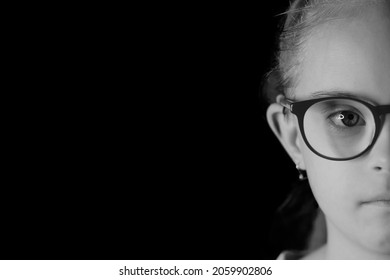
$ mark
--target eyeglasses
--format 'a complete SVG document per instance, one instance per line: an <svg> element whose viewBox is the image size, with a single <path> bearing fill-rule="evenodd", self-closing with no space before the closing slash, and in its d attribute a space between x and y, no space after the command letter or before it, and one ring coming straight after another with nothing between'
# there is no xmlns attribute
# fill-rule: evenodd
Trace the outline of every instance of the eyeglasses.
<svg viewBox="0 0 390 280"><path fill-rule="evenodd" d="M284 95L277 98L279 104L291 111L298 118L299 128L303 138L310 150L319 156L329 160L342 161L354 159L362 155L374 145L381 131L385 119L384 115L390 113L390 105L375 106L367 102L358 99L347 97L328 97L295 102L284 97Z"/></svg>

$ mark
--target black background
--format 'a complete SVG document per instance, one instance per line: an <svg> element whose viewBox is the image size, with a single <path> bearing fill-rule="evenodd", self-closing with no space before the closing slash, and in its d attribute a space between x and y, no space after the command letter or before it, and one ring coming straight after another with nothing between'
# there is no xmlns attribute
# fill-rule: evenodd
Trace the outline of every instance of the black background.
<svg viewBox="0 0 390 280"><path fill-rule="evenodd" d="M281 18L274 16L287 9L288 1L276 1L266 6L240 7L232 6L154 7L125 9L118 7L96 13L86 9L78 15L80 22L55 28L61 36L41 53L50 54L45 63L45 89L49 89L47 94L30 96L34 108L30 118L24 119L23 136L18 144L17 154L10 165L15 174L3 198L3 248L0 252L2 259L273 259L279 253L269 245L269 232L274 212L285 198L297 176L293 164L266 124L265 117L266 104L258 96L263 75L269 70L274 53L277 27Z"/></svg>

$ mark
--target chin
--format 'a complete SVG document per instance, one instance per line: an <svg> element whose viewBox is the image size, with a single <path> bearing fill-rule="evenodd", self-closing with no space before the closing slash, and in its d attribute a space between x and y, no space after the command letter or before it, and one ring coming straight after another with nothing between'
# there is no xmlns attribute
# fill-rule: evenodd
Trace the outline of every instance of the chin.
<svg viewBox="0 0 390 280"><path fill-rule="evenodd" d="M364 239L367 241L363 243L363 246L367 247L377 254L386 255L390 258L390 225L387 225L386 228L382 228L375 230L374 229L370 232L366 232Z"/></svg>

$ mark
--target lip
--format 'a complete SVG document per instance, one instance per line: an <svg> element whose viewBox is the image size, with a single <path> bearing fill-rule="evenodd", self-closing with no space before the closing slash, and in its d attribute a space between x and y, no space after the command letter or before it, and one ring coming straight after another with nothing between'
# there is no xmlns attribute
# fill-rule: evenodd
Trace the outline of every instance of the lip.
<svg viewBox="0 0 390 280"><path fill-rule="evenodd" d="M368 205L380 207L385 207L390 208L390 200L375 200L377 201L373 201L363 202L363 205Z"/></svg>
<svg viewBox="0 0 390 280"><path fill-rule="evenodd" d="M381 194L373 197L368 200L362 202L363 205L372 205L384 207L390 207L390 194L386 194L388 193L384 194Z"/></svg>

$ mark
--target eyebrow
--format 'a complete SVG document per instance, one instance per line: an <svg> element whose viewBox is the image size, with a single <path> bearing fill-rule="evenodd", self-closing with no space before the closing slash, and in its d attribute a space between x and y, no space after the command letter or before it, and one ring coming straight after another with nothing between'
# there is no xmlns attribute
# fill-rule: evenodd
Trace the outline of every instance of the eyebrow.
<svg viewBox="0 0 390 280"><path fill-rule="evenodd" d="M315 98L320 97L344 97L357 99L365 101L372 104L377 104L370 99L360 95L357 93L340 90L331 90L329 91L321 91L315 92L310 94L310 96Z"/></svg>

